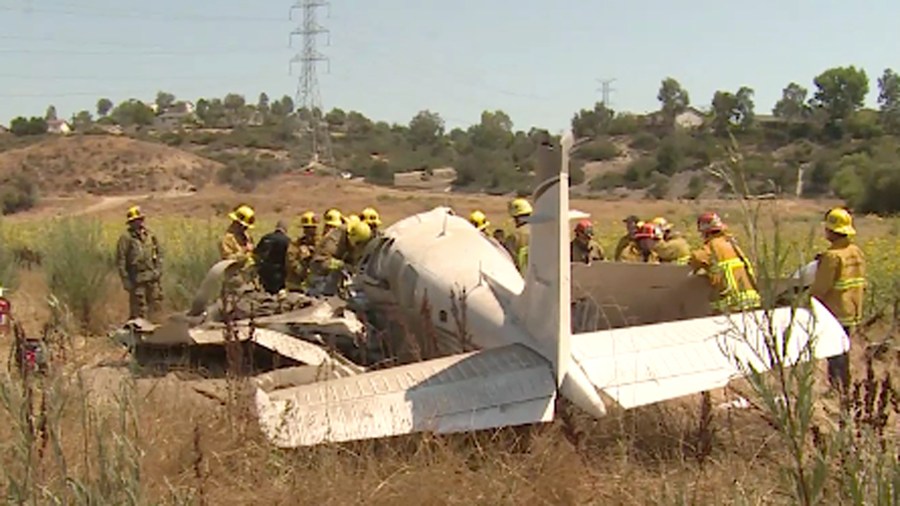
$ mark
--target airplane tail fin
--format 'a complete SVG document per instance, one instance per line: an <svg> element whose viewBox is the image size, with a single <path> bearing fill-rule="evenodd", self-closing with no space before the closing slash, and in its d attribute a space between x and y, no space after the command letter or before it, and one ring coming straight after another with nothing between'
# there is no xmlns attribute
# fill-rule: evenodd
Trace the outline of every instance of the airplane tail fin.
<svg viewBox="0 0 900 506"><path fill-rule="evenodd" d="M570 358L570 266L569 221L572 216L581 217L583 213L569 214L569 152L575 140L569 131L562 136L559 147L548 145L541 146L537 176L540 181L533 194L533 213L529 221L530 233L528 259L524 290L513 305L516 316L529 331L541 347L544 355L553 362L558 386L562 383Z"/></svg>

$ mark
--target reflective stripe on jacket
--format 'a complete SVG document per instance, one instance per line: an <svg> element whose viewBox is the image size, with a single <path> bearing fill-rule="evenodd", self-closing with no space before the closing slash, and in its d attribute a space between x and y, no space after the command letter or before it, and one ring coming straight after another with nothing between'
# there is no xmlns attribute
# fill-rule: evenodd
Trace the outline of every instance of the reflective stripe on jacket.
<svg viewBox="0 0 900 506"><path fill-rule="evenodd" d="M754 273L752 265L731 237L720 234L707 239L703 247L692 253L689 263L695 272L705 271L711 285L714 290L714 298L711 302L713 309L720 312L731 311L739 311L758 308L761 303L760 296L755 287Z"/></svg>
<svg viewBox="0 0 900 506"><path fill-rule="evenodd" d="M819 258L815 279L811 288L811 294L822 302L844 326L852 327L859 324L862 318L864 293L866 285L865 272L865 258L860 248L854 244L847 238L842 238L832 243L828 250L822 253Z"/></svg>

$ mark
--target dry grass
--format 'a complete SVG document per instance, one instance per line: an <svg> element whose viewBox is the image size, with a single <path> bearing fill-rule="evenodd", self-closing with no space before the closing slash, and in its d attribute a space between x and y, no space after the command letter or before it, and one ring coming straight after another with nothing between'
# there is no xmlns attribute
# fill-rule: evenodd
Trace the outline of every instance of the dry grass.
<svg viewBox="0 0 900 506"><path fill-rule="evenodd" d="M763 415L755 410L722 410L716 406L734 395L717 391L706 409L698 396L594 420L563 404L561 417L547 425L441 437L422 435L287 451L274 449L260 435L247 405L234 405L197 392L202 386L168 377L130 380L126 368L97 368L99 363L122 359L123 352L102 336L75 338L75 348L48 383L50 413L48 443L39 460L21 427L23 409L15 401L22 385L16 377L0 376L6 400L0 411L0 476L8 495L22 482L23 503L44 504L65 498L74 503L191 504L793 504L792 489L783 472L791 456ZM501 224L506 199L406 193L337 181L306 177L283 180L248 197L212 187L189 199L144 201L144 208L151 213L150 225L158 230L177 216L212 217L223 204L249 200L270 223L276 214L294 216L306 208L323 209L335 201L356 210L374 202L388 221L446 202L464 212L478 206ZM621 217L633 213L648 217L662 213L681 226L694 242L690 219L700 207L670 202L637 203L582 200L572 206L591 212L609 250L621 231ZM42 272L22 271L20 289L13 294L16 312L32 336L48 318ZM825 203L776 202L769 211L784 216L789 233L801 238L817 226ZM127 309L117 287L98 308L106 322L123 321ZM897 222L864 217L858 221L864 238L886 235ZM865 405L871 382L858 372L866 370L862 347L856 346L853 359L856 377L864 382L857 407ZM900 356L887 353L873 362L876 377L900 371ZM99 213L110 230L119 231L125 204ZM838 479L825 489L826 502L835 503L847 498ZM889 315L867 331L874 342L891 331ZM45 210L15 219L14 228L29 228ZM897 442L895 414L885 428L887 440ZM879 275L897 274L893 265L877 265ZM718 203L715 208L737 214L735 205ZM0 339L4 364L9 341Z"/></svg>

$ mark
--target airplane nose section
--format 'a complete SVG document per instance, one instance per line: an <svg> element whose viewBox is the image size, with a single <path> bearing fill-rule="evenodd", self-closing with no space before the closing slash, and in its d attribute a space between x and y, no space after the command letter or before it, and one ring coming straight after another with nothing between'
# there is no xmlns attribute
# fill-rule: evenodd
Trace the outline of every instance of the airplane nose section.
<svg viewBox="0 0 900 506"><path fill-rule="evenodd" d="M560 393L569 400L595 418L600 418L606 415L605 405L594 387L578 364L573 359L569 365L566 374L560 387Z"/></svg>

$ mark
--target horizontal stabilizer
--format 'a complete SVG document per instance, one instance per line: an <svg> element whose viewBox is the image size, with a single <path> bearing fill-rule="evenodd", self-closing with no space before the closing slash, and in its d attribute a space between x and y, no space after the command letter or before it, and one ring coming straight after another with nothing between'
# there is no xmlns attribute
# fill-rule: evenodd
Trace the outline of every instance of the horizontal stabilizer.
<svg viewBox="0 0 900 506"><path fill-rule="evenodd" d="M784 355L788 364L793 364L804 358L811 334L815 336L812 354L817 359L841 354L849 348L849 340L837 320L817 301L813 300L812 310L798 308L792 315L792 308L779 308L768 313L760 311L679 321L578 334L572 337L572 357L586 373L591 383L626 409L645 405L726 386L728 382L747 373L746 364L760 370L769 370L769 364L765 329L774 329L773 335L779 336L783 344L785 335L790 335Z"/></svg>
<svg viewBox="0 0 900 506"><path fill-rule="evenodd" d="M261 429L271 442L280 447L297 447L324 443L384 437L426 431L445 433L484 429L552 420L556 384L548 361L521 344L451 356L329 381L294 387L267 393L260 389L256 392L256 406Z"/></svg>

